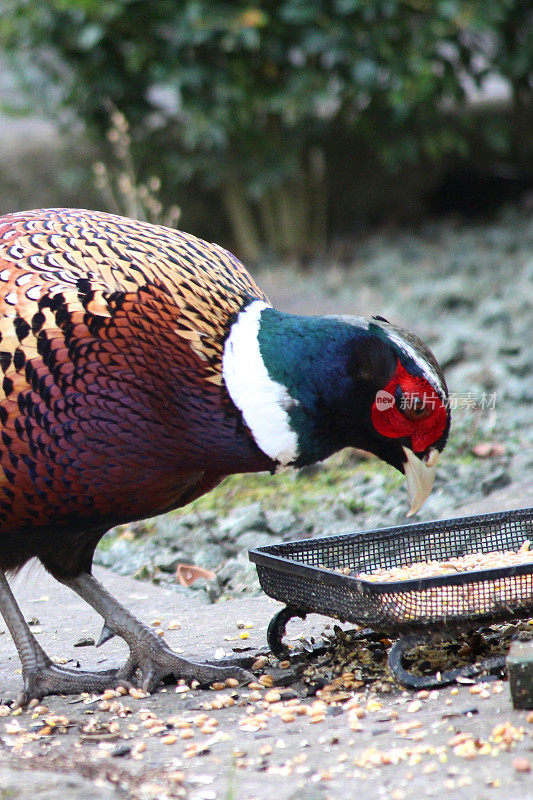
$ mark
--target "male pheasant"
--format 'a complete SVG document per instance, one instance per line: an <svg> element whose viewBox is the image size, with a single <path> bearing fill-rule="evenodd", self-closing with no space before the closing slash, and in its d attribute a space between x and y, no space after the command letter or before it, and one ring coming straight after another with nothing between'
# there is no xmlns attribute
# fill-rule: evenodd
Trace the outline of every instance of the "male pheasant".
<svg viewBox="0 0 533 800"><path fill-rule="evenodd" d="M163 677L195 678L204 684L233 675L244 680L249 675L237 667L190 662L179 656L109 595L90 573L96 543L111 526L180 507L211 489L228 474L307 465L349 445L368 450L406 474L412 512L418 509L431 489L438 455L446 443L450 421L445 380L435 358L420 340L379 318L291 316L275 310L239 261L224 249L184 233L104 213L81 210L55 209L15 213L0 218L0 449L0 608L21 657L24 686L20 703L49 694L99 690L140 673L143 689L152 690ZM4 575L36 556L56 579L73 589L105 619L103 638L116 633L127 642L131 655L122 670L83 672L54 665L31 634Z"/></svg>

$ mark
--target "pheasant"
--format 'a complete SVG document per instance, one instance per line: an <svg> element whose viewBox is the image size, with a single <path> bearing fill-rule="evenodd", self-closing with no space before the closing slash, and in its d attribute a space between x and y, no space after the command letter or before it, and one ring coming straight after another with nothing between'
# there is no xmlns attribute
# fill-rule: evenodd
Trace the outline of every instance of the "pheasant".
<svg viewBox="0 0 533 800"><path fill-rule="evenodd" d="M142 688L149 692L164 678L196 679L203 685L232 676L245 681L250 675L238 666L194 662L178 655L110 595L91 573L94 550L101 537L112 526L175 509L206 493L229 474L305 466L349 445L369 451L406 475L412 513L420 507L432 488L437 460L447 440L450 420L447 385L435 358L422 341L381 318L292 316L274 309L244 267L230 252L185 233L101 212L65 209L50 209L14 213L0 218L0 440L0 608L22 661L23 688L19 704L47 695L95 691L140 677ZM54 577L89 603L104 620L101 641L117 634L126 641L131 654L122 669L99 672L81 671L55 665L34 638L19 609L5 576L36 556Z"/></svg>

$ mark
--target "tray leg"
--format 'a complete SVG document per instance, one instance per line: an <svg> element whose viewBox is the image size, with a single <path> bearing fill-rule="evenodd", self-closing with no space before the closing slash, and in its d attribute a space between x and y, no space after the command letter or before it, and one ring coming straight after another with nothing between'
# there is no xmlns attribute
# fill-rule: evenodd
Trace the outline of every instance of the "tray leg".
<svg viewBox="0 0 533 800"><path fill-rule="evenodd" d="M411 689L422 689L439 688L456 682L458 678L475 678L482 672L486 671L490 674L504 673L506 665L506 656L499 656L487 659L478 663L451 670L439 672L432 676L420 676L412 674L403 665L403 658L411 650L418 645L428 642L429 637L422 634L401 636L392 647L389 653L389 668L394 675L402 684Z"/></svg>
<svg viewBox="0 0 533 800"><path fill-rule="evenodd" d="M290 653L287 647L283 644L282 640L286 630L286 626L291 618L298 617L305 621L307 613L295 607L288 605L279 611L270 621L267 631L267 642L272 652L277 658L281 660L288 657Z"/></svg>

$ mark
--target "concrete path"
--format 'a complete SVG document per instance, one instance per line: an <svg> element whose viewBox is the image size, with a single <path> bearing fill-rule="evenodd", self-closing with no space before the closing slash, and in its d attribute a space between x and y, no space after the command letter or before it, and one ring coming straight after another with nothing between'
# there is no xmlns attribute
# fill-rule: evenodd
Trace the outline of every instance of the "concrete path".
<svg viewBox="0 0 533 800"><path fill-rule="evenodd" d="M525 800L533 795L533 715L512 709L507 683L500 682L421 693L365 694L355 702L326 705L316 698L303 698L289 688L227 689L218 692L167 688L149 697L73 698L48 697L41 706L15 715L0 705L0 797L20 800L69 796L71 800L186 797L196 800L313 800L350 797L359 792L366 797L396 799L434 797ZM134 613L164 632L168 644L204 658L220 657L220 647L228 654L235 648L265 649L267 624L280 605L265 597L203 605L194 592L188 596L98 569L96 574ZM127 656L124 644L114 639L99 650L92 646L74 647L82 638L98 638L101 622L84 603L33 565L12 583L27 620L35 620L36 635L50 655L80 661L83 666L109 667L120 663ZM527 506L533 496L533 478L490 495L484 501L458 510L451 516ZM18 657L6 630L0 636L0 694L4 701L15 697L21 684ZM313 616L307 630L318 633L328 621Z"/></svg>

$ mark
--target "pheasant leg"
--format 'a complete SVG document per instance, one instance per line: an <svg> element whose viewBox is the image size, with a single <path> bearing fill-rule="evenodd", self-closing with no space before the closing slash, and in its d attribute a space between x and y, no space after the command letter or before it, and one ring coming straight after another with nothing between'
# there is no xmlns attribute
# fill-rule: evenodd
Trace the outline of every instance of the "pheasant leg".
<svg viewBox="0 0 533 800"><path fill-rule="evenodd" d="M63 583L71 588L103 617L106 628L125 640L130 650L130 655L124 667L119 670L118 677L123 680L130 681L138 669L141 673L143 690L150 693L163 679L171 676L175 679L196 680L203 686L232 677L242 682L250 681L253 677L250 673L238 666L222 666L206 662L193 661L180 657L163 640L137 619L126 609L90 574L83 573L76 578L64 579Z"/></svg>
<svg viewBox="0 0 533 800"><path fill-rule="evenodd" d="M50 694L75 694L86 691L99 692L117 684L117 670L97 672L84 672L55 665L35 639L28 626L21 612L4 573L0 569L0 611L10 632L17 649L21 661L24 687L17 699L17 705L24 706L32 699L39 699Z"/></svg>

